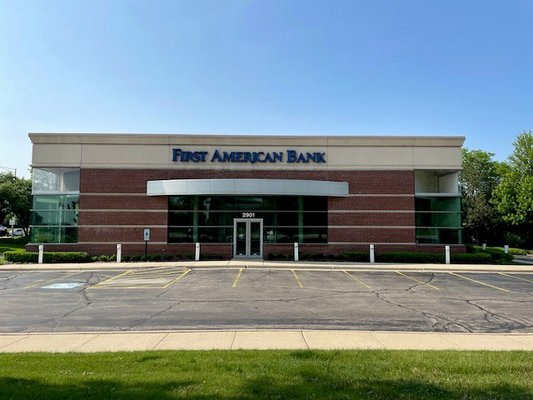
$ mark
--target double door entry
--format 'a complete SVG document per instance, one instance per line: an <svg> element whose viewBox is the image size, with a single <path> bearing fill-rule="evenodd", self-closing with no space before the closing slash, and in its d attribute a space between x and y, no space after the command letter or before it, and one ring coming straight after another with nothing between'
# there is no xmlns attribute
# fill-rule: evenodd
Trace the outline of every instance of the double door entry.
<svg viewBox="0 0 533 400"><path fill-rule="evenodd" d="M234 253L234 257L259 258L263 257L263 219L234 219Z"/></svg>

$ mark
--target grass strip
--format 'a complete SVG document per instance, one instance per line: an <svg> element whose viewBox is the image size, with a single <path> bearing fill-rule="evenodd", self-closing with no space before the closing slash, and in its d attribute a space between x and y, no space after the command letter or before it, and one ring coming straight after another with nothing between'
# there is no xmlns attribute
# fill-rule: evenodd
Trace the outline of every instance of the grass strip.
<svg viewBox="0 0 533 400"><path fill-rule="evenodd" d="M0 399L257 399L494 399L533 399L533 356L531 352L441 351L397 351L369 350L365 351L164 351L81 354L77 353L63 354L35 353L0 354Z"/></svg>

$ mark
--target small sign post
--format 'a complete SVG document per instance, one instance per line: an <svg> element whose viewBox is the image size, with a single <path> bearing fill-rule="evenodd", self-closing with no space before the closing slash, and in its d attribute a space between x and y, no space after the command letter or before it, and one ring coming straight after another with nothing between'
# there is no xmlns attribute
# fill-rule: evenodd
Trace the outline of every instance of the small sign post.
<svg viewBox="0 0 533 400"><path fill-rule="evenodd" d="M14 217L10 218L10 219L9 223L11 227L11 237L13 237L14 225L16 225L16 221L17 222L15 217Z"/></svg>
<svg viewBox="0 0 533 400"><path fill-rule="evenodd" d="M148 243L149 239L150 241L150 229L145 227L143 235L144 233L145 249L145 261L147 257Z"/></svg>

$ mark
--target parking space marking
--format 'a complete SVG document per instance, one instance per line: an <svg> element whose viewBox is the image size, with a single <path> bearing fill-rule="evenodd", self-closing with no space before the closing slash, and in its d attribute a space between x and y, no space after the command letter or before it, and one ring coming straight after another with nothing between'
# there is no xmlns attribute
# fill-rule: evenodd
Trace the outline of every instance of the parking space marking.
<svg viewBox="0 0 533 400"><path fill-rule="evenodd" d="M232 288L235 288L236 287L240 277L244 269L242 268L240 268L238 273L232 285Z"/></svg>
<svg viewBox="0 0 533 400"><path fill-rule="evenodd" d="M185 271L179 276L175 279L168 283L167 285L163 286L163 288L166 288L175 283L184 277L189 273L191 272L191 269L188 269Z"/></svg>
<svg viewBox="0 0 533 400"><path fill-rule="evenodd" d="M371 289L371 287L351 274L344 270L343 272L355 281L369 289Z"/></svg>
<svg viewBox="0 0 533 400"><path fill-rule="evenodd" d="M161 272L173 271L179 268L177 267L168 266L166 267L148 267L136 270L135 269L135 274L151 274Z"/></svg>
<svg viewBox="0 0 533 400"><path fill-rule="evenodd" d="M531 283L533 283L533 280L525 279L527 278L518 277L513 274L513 275L500 272L497 274L503 275L508 277L512 277L512 278L524 281Z"/></svg>
<svg viewBox="0 0 533 400"><path fill-rule="evenodd" d="M100 289L163 289L167 288L181 279L193 270L187 268L183 269L184 268L167 267L166 270L161 269L147 270L131 270L106 280L95 285L91 288Z"/></svg>
<svg viewBox="0 0 533 400"><path fill-rule="evenodd" d="M294 269L291 269L291 271L294 277L299 288L303 288L303 285L299 279Z"/></svg>
<svg viewBox="0 0 533 400"><path fill-rule="evenodd" d="M510 292L510 290L502 288L483 282L467 277L464 276L453 272L448 272L448 274L462 278L479 284L493 288L499 290L506 292Z"/></svg>
<svg viewBox="0 0 533 400"><path fill-rule="evenodd" d="M440 290L441 289L433 285L407 275L406 274L399 271L394 271L398 274L404 277L421 284L424 285L428 286L436 290Z"/></svg>
<svg viewBox="0 0 533 400"><path fill-rule="evenodd" d="M135 270L129 270L125 272L112 277L96 284L91 287L94 288L95 288L105 284L118 278L126 275L134 271Z"/></svg>
<svg viewBox="0 0 533 400"><path fill-rule="evenodd" d="M51 279L45 280L39 280L38 282L28 286L24 287L24 289L28 289L31 288L44 284L52 282L59 280L78 274L85 272L83 271L78 271L69 274L60 276L61 277L56 277Z"/></svg>

